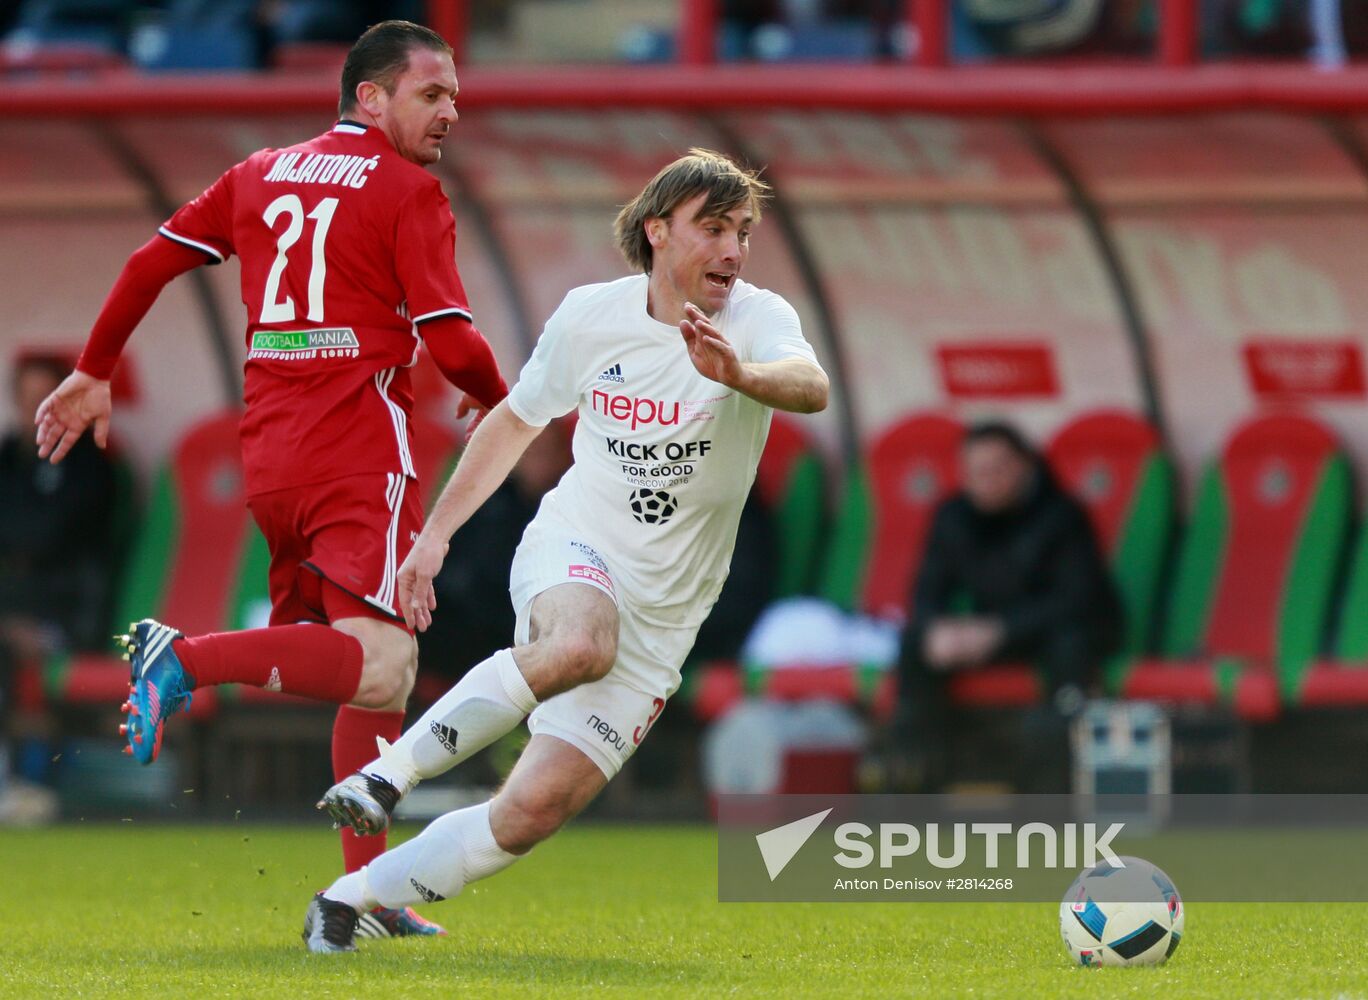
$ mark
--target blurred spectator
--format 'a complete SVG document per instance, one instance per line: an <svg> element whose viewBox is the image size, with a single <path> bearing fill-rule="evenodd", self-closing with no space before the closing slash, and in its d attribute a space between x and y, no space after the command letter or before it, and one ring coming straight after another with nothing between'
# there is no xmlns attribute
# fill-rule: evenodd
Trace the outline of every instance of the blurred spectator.
<svg viewBox="0 0 1368 1000"><path fill-rule="evenodd" d="M1350 55L1362 55L1368 51L1368 4L1338 0L1217 0L1214 18L1209 18L1205 28L1213 37L1213 47L1218 51L1254 57L1306 57L1324 68L1340 67Z"/></svg>
<svg viewBox="0 0 1368 1000"><path fill-rule="evenodd" d="M723 25L723 49L729 56L774 61L789 59L835 59L862 60L893 57L895 32L900 19L901 0L724 0L721 9Z"/></svg>
<svg viewBox="0 0 1368 1000"><path fill-rule="evenodd" d="M1307 53L1313 42L1309 0L1222 0L1220 26L1228 47L1236 53L1261 56L1300 56Z"/></svg>
<svg viewBox="0 0 1368 1000"><path fill-rule="evenodd" d="M422 21L426 10L425 0L25 0L21 3L0 4L0 34L11 53L25 54L40 47L91 48L127 55L135 64L151 70L250 69L267 66L274 46L304 42L349 43L371 25L394 17Z"/></svg>
<svg viewBox="0 0 1368 1000"><path fill-rule="evenodd" d="M955 57L962 59L1001 57L1014 58L1085 53L1132 54L1145 51L1152 46L1156 23L1155 0L956 0L952 10Z"/></svg>
<svg viewBox="0 0 1368 1000"><path fill-rule="evenodd" d="M33 420L40 402L63 380L70 366L52 357L30 356L16 362L11 381L15 425L0 442L0 590L0 720L0 734L8 734L14 681L19 667L41 664L49 655L66 650L103 648L102 633L107 622L107 600L114 571L114 508L116 492L114 466L88 435L81 440L60 466L38 460ZM38 793L12 782L7 789L0 789L0 820L25 818ZM0 786L5 786L8 768L0 765Z"/></svg>
<svg viewBox="0 0 1368 1000"><path fill-rule="evenodd" d="M933 518L901 645L899 717L894 732L912 767L932 786L945 779L952 718L945 685L953 671L970 670L995 661L1027 660L1041 672L1045 703L1027 716L1019 784L1033 790L1066 791L1067 719L1081 707L1102 660L1117 648L1121 632L1121 607L1084 509L1056 485L1043 462L1014 427L997 422L979 425L967 432L960 453L962 490L942 503Z"/></svg>
<svg viewBox="0 0 1368 1000"><path fill-rule="evenodd" d="M418 635L422 674L437 673L447 687L473 666L507 645L515 625L514 612L508 597L509 568L525 528L535 514L544 494L554 487L571 463L570 424L553 421L532 443L512 470L511 475L451 538L449 553L434 584L439 606L430 629Z"/></svg>
<svg viewBox="0 0 1368 1000"><path fill-rule="evenodd" d="M302 42L332 42L349 44L370 26L388 19L405 19L424 24L425 0L260 0L258 16L275 45Z"/></svg>

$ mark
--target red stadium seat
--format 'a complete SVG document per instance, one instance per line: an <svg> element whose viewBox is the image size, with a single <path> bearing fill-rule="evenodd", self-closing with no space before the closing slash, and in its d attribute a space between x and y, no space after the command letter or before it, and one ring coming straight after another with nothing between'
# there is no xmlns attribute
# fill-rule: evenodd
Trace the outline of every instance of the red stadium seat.
<svg viewBox="0 0 1368 1000"><path fill-rule="evenodd" d="M905 615L910 589L934 510L941 500L954 490L958 481L957 451L964 430L958 422L939 414L918 414L901 419L873 440L862 463L852 470L835 528L822 594L840 606L895 620Z"/></svg>
<svg viewBox="0 0 1368 1000"><path fill-rule="evenodd" d="M1201 704L1227 703L1245 718L1262 720L1276 716L1283 702L1294 699L1315 656L1328 611L1338 556L1345 542L1350 503L1349 467L1334 436L1322 425L1301 415L1272 415L1248 421L1233 434L1222 455L1204 475L1189 533L1183 544L1162 643L1164 657L1139 660L1125 676L1120 689L1125 696Z"/></svg>

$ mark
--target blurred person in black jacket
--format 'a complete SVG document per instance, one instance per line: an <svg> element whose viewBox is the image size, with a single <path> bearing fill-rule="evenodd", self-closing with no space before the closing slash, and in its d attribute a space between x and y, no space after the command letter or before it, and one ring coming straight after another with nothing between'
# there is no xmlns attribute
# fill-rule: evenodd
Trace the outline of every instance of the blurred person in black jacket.
<svg viewBox="0 0 1368 1000"><path fill-rule="evenodd" d="M15 423L0 442L0 627L0 736L8 733L15 674L22 665L38 665L58 651L104 648L100 637L108 621L107 601L114 569L113 504L116 495L114 465L89 436L83 438L59 466L38 459L34 419L39 404L64 378L71 367L55 357L32 355L17 360L10 381ZM51 805L34 806L35 790L8 782L3 742L0 738L0 822L41 818Z"/></svg>
<svg viewBox="0 0 1368 1000"><path fill-rule="evenodd" d="M60 466L38 460L33 419L39 404L61 381L70 368L57 358L34 355L18 360L10 380L16 423L0 442L0 591L0 638L7 649L42 654L57 648L102 648L101 632L106 625L104 597L108 593L113 554L112 521L116 489L113 463L91 440L83 438Z"/></svg>
<svg viewBox="0 0 1368 1000"><path fill-rule="evenodd" d="M1121 604L1083 507L1058 487L1044 463L1014 426L990 421L968 431L961 447L961 490L943 502L934 515L901 643L898 736L923 784L934 785L945 779L947 742L954 716L945 688L950 674L996 662L1028 660L1040 671L1045 703L1026 717L1019 784L1033 790L1066 791L1067 721L1082 705L1103 660L1119 646L1122 621Z"/></svg>

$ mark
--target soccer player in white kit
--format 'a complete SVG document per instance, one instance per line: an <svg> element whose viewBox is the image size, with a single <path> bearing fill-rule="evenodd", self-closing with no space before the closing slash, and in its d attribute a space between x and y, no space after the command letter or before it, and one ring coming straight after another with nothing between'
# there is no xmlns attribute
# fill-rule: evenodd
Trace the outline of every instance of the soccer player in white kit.
<svg viewBox="0 0 1368 1000"><path fill-rule="evenodd" d="M478 428L398 574L400 606L411 626L425 631L436 605L433 584L453 533L502 482L529 443L551 420L577 409L573 466L546 497L524 535L511 567L510 592L517 618L513 645L478 664L376 760L329 790L319 806L361 834L385 830L396 802L421 780L443 773L528 719L531 739L504 785L489 802L443 815L415 837L315 896L306 914L305 938L311 951L351 951L358 915L377 905L395 907L447 898L508 866L582 810L631 757L680 683L680 669L728 573L739 518L766 439L773 409L810 413L825 408L829 382L804 338L796 312L782 297L739 280L768 186L724 155L697 148L664 168L617 217L614 234L635 276L572 290L549 320L517 384Z"/></svg>

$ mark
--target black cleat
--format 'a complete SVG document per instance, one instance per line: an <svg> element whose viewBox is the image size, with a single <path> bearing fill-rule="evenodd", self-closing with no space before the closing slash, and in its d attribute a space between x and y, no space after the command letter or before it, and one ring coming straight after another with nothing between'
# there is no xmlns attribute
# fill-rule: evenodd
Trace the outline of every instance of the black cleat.
<svg viewBox="0 0 1368 1000"><path fill-rule="evenodd" d="M359 914L347 904L327 899L321 892L313 897L306 911L302 937L311 953L328 953L356 951L355 937Z"/></svg>
<svg viewBox="0 0 1368 1000"><path fill-rule="evenodd" d="M358 771L330 788L316 805L317 809L327 809L334 822L334 828L349 827L359 836L381 834L387 829L394 809L401 797L400 791L387 781Z"/></svg>

